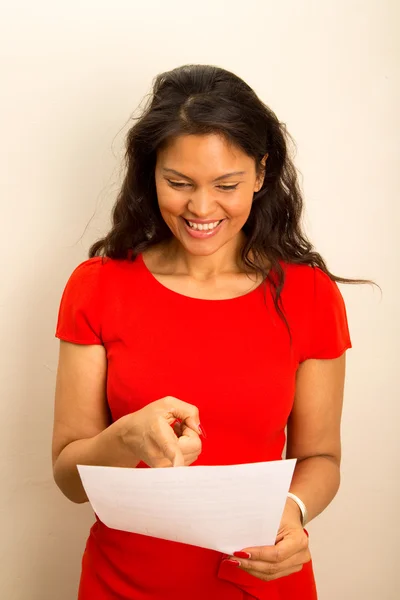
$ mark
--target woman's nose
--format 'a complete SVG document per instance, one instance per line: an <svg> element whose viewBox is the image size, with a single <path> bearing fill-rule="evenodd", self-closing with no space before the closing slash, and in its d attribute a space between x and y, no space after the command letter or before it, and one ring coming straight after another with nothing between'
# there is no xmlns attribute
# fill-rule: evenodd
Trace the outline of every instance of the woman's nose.
<svg viewBox="0 0 400 600"><path fill-rule="evenodd" d="M216 203L211 194L208 190L201 190L199 189L191 193L190 199L188 203L188 210L195 215L200 218L207 218L208 216L212 216L215 211Z"/></svg>

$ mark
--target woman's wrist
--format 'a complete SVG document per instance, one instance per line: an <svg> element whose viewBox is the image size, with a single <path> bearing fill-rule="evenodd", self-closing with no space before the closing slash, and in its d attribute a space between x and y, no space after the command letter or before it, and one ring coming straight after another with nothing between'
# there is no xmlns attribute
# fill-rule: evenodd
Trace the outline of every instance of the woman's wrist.
<svg viewBox="0 0 400 600"><path fill-rule="evenodd" d="M302 527L302 514L298 505L292 498L288 497L285 506L282 521L286 526L290 525L291 526L298 526Z"/></svg>
<svg viewBox="0 0 400 600"><path fill-rule="evenodd" d="M140 460L136 455L132 439L128 439L128 435L129 429L126 422L128 416L131 417L131 414L116 421L97 436L96 443L99 458L102 457L102 465L107 466L136 467Z"/></svg>

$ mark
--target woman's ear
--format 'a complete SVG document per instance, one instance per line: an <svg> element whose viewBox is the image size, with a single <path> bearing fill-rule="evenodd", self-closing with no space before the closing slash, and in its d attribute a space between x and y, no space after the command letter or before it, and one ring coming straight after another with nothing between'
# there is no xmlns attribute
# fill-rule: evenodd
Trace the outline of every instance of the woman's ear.
<svg viewBox="0 0 400 600"><path fill-rule="evenodd" d="M261 189L264 182L266 166L266 162L268 158L268 153L264 155L264 156L260 162L259 172L256 179L255 190L253 191L257 192Z"/></svg>

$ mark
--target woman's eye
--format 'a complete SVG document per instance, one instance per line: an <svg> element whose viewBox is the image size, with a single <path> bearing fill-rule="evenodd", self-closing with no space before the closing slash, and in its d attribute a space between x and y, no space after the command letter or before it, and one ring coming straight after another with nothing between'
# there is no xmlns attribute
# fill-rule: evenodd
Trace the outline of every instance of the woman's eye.
<svg viewBox="0 0 400 600"><path fill-rule="evenodd" d="M189 183L182 182L178 182L167 179L169 185L174 188L177 189L182 189L186 188L191 187L191 184ZM221 185L217 186L219 190L226 191L230 191L234 190L238 187L239 183L232 185Z"/></svg>
<svg viewBox="0 0 400 600"><path fill-rule="evenodd" d="M222 185L218 186L218 188L224 191L229 191L237 189L238 185L239 184L235 184L233 185Z"/></svg>
<svg viewBox="0 0 400 600"><path fill-rule="evenodd" d="M190 187L190 184L181 182L174 182L176 181L167 180L170 185L175 188L179 189L187 187Z"/></svg>

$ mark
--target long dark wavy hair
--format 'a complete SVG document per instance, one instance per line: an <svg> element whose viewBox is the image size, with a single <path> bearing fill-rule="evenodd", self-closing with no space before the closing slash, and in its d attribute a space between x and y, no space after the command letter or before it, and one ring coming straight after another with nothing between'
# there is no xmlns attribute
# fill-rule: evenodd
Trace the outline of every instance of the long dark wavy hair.
<svg viewBox="0 0 400 600"><path fill-rule="evenodd" d="M158 205L155 181L155 169L158 150L176 136L191 134L221 134L255 160L258 173L262 168L261 159L268 154L263 187L255 194L250 215L243 229L247 239L241 253L246 268L261 275L265 282L269 281L274 291L274 301L276 309L287 325L280 301L285 278L279 260L291 263L318 267L334 281L342 283L374 283L368 280L349 279L332 275L320 253L316 252L302 230L303 201L295 168L288 152L288 135L285 127L249 86L235 74L218 67L205 65L186 65L156 76L150 99L142 114L128 132L126 152L126 174L113 211L111 231L90 248L89 257L104 256L116 259L134 258L143 251L172 237L172 233L162 218ZM270 275L275 272L278 280Z"/></svg>

